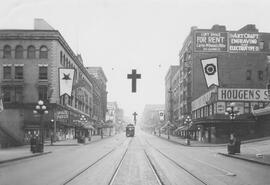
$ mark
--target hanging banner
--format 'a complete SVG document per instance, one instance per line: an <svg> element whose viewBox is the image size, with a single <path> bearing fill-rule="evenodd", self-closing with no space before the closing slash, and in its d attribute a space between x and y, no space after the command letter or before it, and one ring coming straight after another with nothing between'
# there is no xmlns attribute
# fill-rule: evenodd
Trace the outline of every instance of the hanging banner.
<svg viewBox="0 0 270 185"><path fill-rule="evenodd" d="M164 121L164 116L165 118L164 112L165 111L161 110L159 112L159 117L160 121Z"/></svg>
<svg viewBox="0 0 270 185"><path fill-rule="evenodd" d="M66 68L59 68L59 75L60 91L60 96L61 96L65 94L69 95L70 96L71 96L73 81L74 73L74 69Z"/></svg>
<svg viewBox="0 0 270 185"><path fill-rule="evenodd" d="M204 74L206 81L208 89L211 85L215 85L219 86L218 72L217 59L218 58L209 58L211 59L207 59L201 60L202 65Z"/></svg>

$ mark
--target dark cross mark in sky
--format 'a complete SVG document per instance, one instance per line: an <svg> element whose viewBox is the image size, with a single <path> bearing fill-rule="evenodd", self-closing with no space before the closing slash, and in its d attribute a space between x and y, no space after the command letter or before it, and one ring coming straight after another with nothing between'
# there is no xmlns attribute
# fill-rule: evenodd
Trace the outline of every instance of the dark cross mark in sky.
<svg viewBox="0 0 270 185"><path fill-rule="evenodd" d="M132 79L132 92L136 92L136 81L137 79L141 79L141 74L136 74L136 69L132 69L132 74L128 74L127 77L128 79Z"/></svg>
<svg viewBox="0 0 270 185"><path fill-rule="evenodd" d="M63 73L64 77L61 79L66 80L71 80L70 75L71 74L67 74Z"/></svg>
<svg viewBox="0 0 270 185"><path fill-rule="evenodd" d="M136 116L139 115L135 112L133 114L134 120L135 126L136 124Z"/></svg>

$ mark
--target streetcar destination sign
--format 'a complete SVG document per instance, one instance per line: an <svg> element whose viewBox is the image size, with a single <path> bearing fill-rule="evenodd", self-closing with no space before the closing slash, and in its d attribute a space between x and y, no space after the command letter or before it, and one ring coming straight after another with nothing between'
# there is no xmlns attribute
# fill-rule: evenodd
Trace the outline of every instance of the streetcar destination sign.
<svg viewBox="0 0 270 185"><path fill-rule="evenodd" d="M223 101L270 101L268 98L268 93L267 89L254 89L236 88L218 88L218 100Z"/></svg>

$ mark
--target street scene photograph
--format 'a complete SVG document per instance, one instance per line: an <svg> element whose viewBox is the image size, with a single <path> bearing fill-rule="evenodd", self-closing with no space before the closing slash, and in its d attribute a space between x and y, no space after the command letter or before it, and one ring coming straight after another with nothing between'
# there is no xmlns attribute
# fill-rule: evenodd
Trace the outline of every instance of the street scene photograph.
<svg viewBox="0 0 270 185"><path fill-rule="evenodd" d="M0 11L0 185L270 185L270 26L267 21L270 3L266 0L121 0L1 0Z"/></svg>

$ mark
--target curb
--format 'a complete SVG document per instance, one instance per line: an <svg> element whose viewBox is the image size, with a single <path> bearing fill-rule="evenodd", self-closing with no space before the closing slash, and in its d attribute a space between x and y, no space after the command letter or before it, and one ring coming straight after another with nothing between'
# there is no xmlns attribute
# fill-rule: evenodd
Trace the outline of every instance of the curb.
<svg viewBox="0 0 270 185"><path fill-rule="evenodd" d="M0 164L2 164L6 163L20 160L25 159L36 157L52 153L52 151L48 151L50 152L45 152L37 154L30 155L16 158L5 160L0 161Z"/></svg>
<svg viewBox="0 0 270 185"><path fill-rule="evenodd" d="M218 144L212 145L202 145L204 144L200 145L192 145L192 143L189 145L182 143L172 140L168 140L167 138L160 136L161 137L157 136L155 136L162 139L173 143L183 145L181 146L194 147L220 147L227 146L227 144L223 144L217 145Z"/></svg>
<svg viewBox="0 0 270 185"><path fill-rule="evenodd" d="M222 153L218 152L219 155L223 155L224 156L233 158L242 160L255 163L259 164L264 165L270 166L270 163L267 163L251 159L241 157L234 155Z"/></svg>

